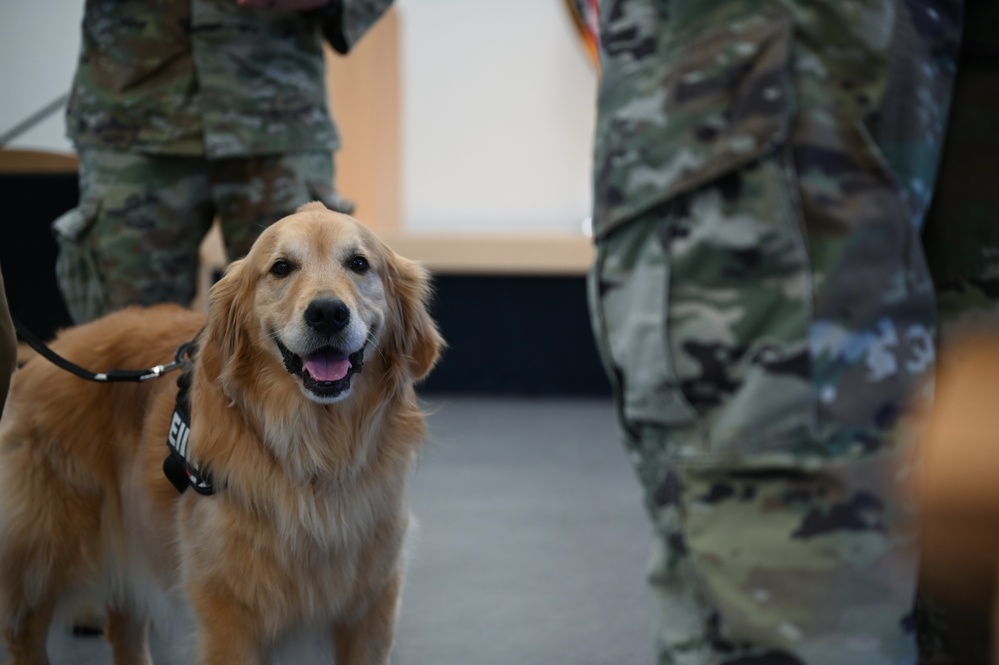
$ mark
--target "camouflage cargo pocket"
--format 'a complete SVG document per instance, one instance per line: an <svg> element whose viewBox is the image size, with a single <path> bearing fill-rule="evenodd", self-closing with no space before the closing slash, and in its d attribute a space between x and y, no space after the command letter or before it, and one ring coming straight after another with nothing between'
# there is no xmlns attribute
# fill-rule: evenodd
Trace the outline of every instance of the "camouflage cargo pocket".
<svg viewBox="0 0 999 665"><path fill-rule="evenodd" d="M294 158L298 172L302 174L308 193L312 200L320 201L328 208L334 211L350 215L354 214L356 204L342 195L335 186L335 165L332 157L329 153L321 152L309 152L298 155L285 157L286 160Z"/></svg>
<svg viewBox="0 0 999 665"><path fill-rule="evenodd" d="M614 177L641 205L616 208L614 221L599 239L591 296L598 343L619 394L619 412L625 426L635 434L648 425L670 428L686 456L734 459L767 451L785 450L815 438L815 395L810 383L809 334L812 289L808 253L783 154L791 115L788 61L792 31L789 21L777 21L733 41L730 35L712 35L692 46L670 74L668 99L685 99L693 111L702 102L705 122L716 119L715 130L668 134L659 152L686 156L687 167L678 178L668 164L636 163ZM655 182L661 176L657 200L641 183ZM691 123L691 116L677 109L677 119Z"/></svg>
<svg viewBox="0 0 999 665"><path fill-rule="evenodd" d="M789 14L771 9L750 12L750 18L720 28L698 29L695 35L661 48L662 52L635 65L633 71L601 87L594 159L595 229L598 238L664 201L705 186L741 166L772 154L787 141L791 123L792 90L789 70L794 28Z"/></svg>
<svg viewBox="0 0 999 665"><path fill-rule="evenodd" d="M100 206L97 200L89 199L81 202L79 206L65 213L51 224L59 247L56 263L56 277L68 310L76 323L81 323L95 319L107 313L109 309L97 261L89 239L89 232L97 221Z"/></svg>
<svg viewBox="0 0 999 665"><path fill-rule="evenodd" d="M312 198L323 203L328 208L334 211L350 215L354 214L355 206L354 202L346 198L337 191L331 182L327 182L315 180L310 180L307 184L308 189Z"/></svg>

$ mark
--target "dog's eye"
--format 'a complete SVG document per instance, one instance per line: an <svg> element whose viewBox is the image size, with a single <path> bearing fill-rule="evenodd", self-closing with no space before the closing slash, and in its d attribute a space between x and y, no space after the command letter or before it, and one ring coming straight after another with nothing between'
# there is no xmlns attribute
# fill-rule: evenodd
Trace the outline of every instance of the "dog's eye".
<svg viewBox="0 0 999 665"><path fill-rule="evenodd" d="M285 260L276 260L270 270L271 274L278 277L282 277L286 276L291 272L292 268L291 264Z"/></svg>
<svg viewBox="0 0 999 665"><path fill-rule="evenodd" d="M362 256L356 256L350 260L349 266L351 270L357 273L363 273L368 271L370 267L368 260Z"/></svg>

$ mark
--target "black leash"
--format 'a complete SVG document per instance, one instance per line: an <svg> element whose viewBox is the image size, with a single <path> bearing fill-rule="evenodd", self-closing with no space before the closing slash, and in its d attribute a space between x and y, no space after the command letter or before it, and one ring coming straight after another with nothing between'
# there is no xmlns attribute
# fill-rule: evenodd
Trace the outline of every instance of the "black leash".
<svg viewBox="0 0 999 665"><path fill-rule="evenodd" d="M163 470L168 479L181 494L191 486L197 493L208 496L214 494L217 490L208 469L200 469L199 465L189 457L189 443L191 420L189 395L191 384L191 374L190 361L196 349L196 339L183 344L175 350L174 362L142 370L124 370L114 369L104 373L94 373L79 366L58 355L16 319L12 317L16 331L24 341L41 355L59 367L83 379L102 383L131 381L140 382L159 377L170 371L187 368L177 379L178 390L175 407L167 437L168 455L164 461Z"/></svg>
<svg viewBox="0 0 999 665"><path fill-rule="evenodd" d="M83 368L63 358L42 342L14 317L13 322L18 334L27 344L41 355L60 368L86 380L103 383L116 382L140 382L150 379L159 377L168 372L184 367L194 342L183 343L175 352L174 361L165 365L158 365L148 369L140 370L128 370L114 369L101 373L96 373Z"/></svg>

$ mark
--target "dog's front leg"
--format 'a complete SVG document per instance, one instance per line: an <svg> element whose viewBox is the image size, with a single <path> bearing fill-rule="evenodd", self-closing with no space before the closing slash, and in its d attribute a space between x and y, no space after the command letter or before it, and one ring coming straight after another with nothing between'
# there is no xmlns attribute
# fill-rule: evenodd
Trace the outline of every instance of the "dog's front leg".
<svg viewBox="0 0 999 665"><path fill-rule="evenodd" d="M135 616L130 612L109 607L107 614L105 637L112 647L112 661L114 665L152 665L152 660L148 644L148 635L149 621L144 618Z"/></svg>
<svg viewBox="0 0 999 665"><path fill-rule="evenodd" d="M257 617L247 610L236 598L220 589L209 591L201 587L197 592L190 594L198 626L198 665L262 665L262 632Z"/></svg>
<svg viewBox="0 0 999 665"><path fill-rule="evenodd" d="M334 624L333 639L337 665L387 665L393 644L395 627L402 584L402 571L397 569L364 614L352 621Z"/></svg>
<svg viewBox="0 0 999 665"><path fill-rule="evenodd" d="M46 644L49 626L55 607L55 601L49 601L38 607L23 610L17 620L9 623L5 631L5 637L8 649L7 665L49 665L46 649Z"/></svg>

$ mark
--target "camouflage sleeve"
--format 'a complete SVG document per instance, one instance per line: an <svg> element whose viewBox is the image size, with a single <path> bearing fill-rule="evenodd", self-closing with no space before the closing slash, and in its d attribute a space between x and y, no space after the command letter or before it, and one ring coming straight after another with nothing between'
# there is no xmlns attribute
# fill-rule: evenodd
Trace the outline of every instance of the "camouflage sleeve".
<svg viewBox="0 0 999 665"><path fill-rule="evenodd" d="M361 38L385 12L392 3L392 0L332 0L321 12L321 23L324 36L338 53L346 54L358 43Z"/></svg>

